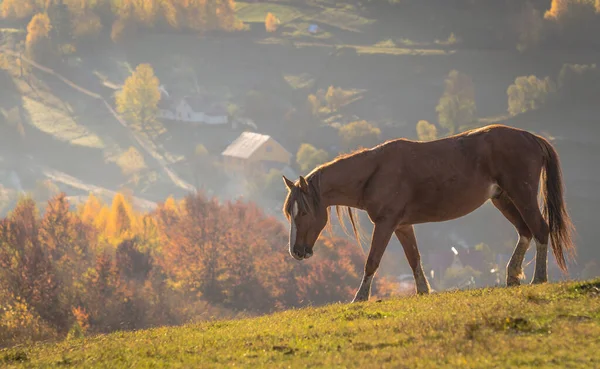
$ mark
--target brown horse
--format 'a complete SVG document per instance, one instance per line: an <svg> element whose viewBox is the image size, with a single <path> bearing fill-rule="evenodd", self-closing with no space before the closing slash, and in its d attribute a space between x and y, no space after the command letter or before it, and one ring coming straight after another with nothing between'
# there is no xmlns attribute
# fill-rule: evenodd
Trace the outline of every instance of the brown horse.
<svg viewBox="0 0 600 369"><path fill-rule="evenodd" d="M550 238L553 253L562 272L567 271L563 249L572 257L576 251L571 239L573 227L564 204L562 176L557 152L546 139L526 131L501 125L491 125L434 141L426 142L397 139L338 158L315 169L305 178L301 176L295 183L283 176L288 192L283 210L290 223L289 252L297 261L312 257L314 244L327 224L331 206L347 208L357 239L358 233L351 208L365 210L374 225L369 254L364 269L364 276L353 302L368 300L372 281L391 236L395 233L402 246L415 278L417 294L430 293L430 286L423 271L414 231L413 224L445 221L464 216L478 208L489 199L514 226L520 238L507 267L507 285L518 285L522 277L522 262L533 237L536 245L536 264L532 283L547 282L547 247ZM541 212L537 198L540 176L542 180L541 195L543 203Z"/></svg>

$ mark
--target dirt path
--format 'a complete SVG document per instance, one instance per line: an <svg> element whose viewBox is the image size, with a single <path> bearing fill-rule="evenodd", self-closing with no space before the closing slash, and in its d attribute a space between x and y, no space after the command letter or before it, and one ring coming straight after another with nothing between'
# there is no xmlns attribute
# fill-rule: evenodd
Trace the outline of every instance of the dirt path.
<svg viewBox="0 0 600 369"><path fill-rule="evenodd" d="M14 57L19 58L33 67L41 71L54 76L70 87L87 96L100 101L104 105L119 124L126 129L131 139L135 141L141 149L153 158L173 183L176 186L187 191L195 191L195 187L178 176L175 172L168 168L168 164L164 157L156 150L152 147L152 143L146 138L135 133L124 120L101 95L90 91L76 84L53 70L23 56L13 51L3 48L1 51Z"/></svg>

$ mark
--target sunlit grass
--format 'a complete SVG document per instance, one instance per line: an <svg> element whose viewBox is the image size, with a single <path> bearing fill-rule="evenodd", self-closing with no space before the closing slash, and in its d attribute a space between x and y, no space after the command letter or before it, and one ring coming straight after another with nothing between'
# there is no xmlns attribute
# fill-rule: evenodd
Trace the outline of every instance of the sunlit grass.
<svg viewBox="0 0 600 369"><path fill-rule="evenodd" d="M356 12L349 9L326 8L326 9L310 17L310 20L321 23L347 31L358 32L362 32L365 26L375 23L375 20L366 18L360 15Z"/></svg>
<svg viewBox="0 0 600 369"><path fill-rule="evenodd" d="M79 124L66 112L53 107L48 106L29 97L23 97L23 105L30 117L30 123L40 130L62 141L66 141L74 145L103 149L104 145L102 139L85 127Z"/></svg>
<svg viewBox="0 0 600 369"><path fill-rule="evenodd" d="M270 3L251 3L237 2L236 11L236 15L240 21L251 23L264 23L266 15L270 12L274 14L282 23L286 23L294 19L304 15L304 12L299 8L287 5Z"/></svg>
<svg viewBox="0 0 600 369"><path fill-rule="evenodd" d="M600 279L593 282L471 290L356 304L335 304L325 307L298 309L252 319L210 322L173 328L163 328L134 332L122 332L53 344L43 344L0 351L0 359L8 367L84 367L88 368L213 367L334 367L487 368L552 367L587 368L600 367Z"/></svg>

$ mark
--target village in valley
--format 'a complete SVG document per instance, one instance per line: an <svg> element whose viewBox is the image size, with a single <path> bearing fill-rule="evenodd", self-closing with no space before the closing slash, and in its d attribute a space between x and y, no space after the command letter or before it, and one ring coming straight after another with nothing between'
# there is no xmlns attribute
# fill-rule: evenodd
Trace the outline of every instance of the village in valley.
<svg viewBox="0 0 600 369"><path fill-rule="evenodd" d="M24 363L35 365L38 348L21 349L32 342L64 341L66 346L122 330L131 342L147 342L144 329L192 324L175 346L157 345L154 349L141 345L148 367L169 356L160 351L163 346L196 366L201 355L217 365L286 363L300 357L309 361L325 352L333 365L352 366L389 362L418 367L417 359L440 345L419 345L441 332L463 332L446 340L457 345L445 348L444 354L457 355L436 367L465 365L459 348L502 347L502 351L544 344L545 350L568 350L544 341L558 332L573 336L575 328L593 338L598 314L581 307L596 304L599 284L561 286L511 292L507 286L509 260L523 258L519 282L525 286L535 276L538 242L521 234L498 206L500 184L492 184L492 196L465 217L411 225L415 233L401 234L395 227L370 291L372 304L346 306L365 282L364 275L376 224L369 212L327 208L328 227L321 232L313 250L305 247L306 260L298 260L290 240L298 235L284 204L295 188L308 193L301 180L319 166L391 140L411 141L416 146L495 124L527 130L551 142L557 148L566 206L576 228L577 255L568 262L568 274L549 247L547 270L550 282L589 280L600 275L597 210L600 207L600 177L595 169L600 158L600 2L592 0L0 0L0 361L16 367ZM424 275L434 296L417 297L417 273L405 242L417 242ZM52 365L84 365L78 347L41 358ZM412 152L396 159L400 163L423 161L423 171L439 167L439 156ZM374 332L370 340L357 338L387 318L393 343ZM438 185L424 178L413 192L403 188L396 196L415 196ZM240 328L229 320L265 315L264 322ZM478 314L463 325L455 314ZM481 337L500 335L499 342L478 341ZM346 365L349 351L363 358ZM321 340L337 330L345 332L325 343ZM498 355L481 360L496 367ZM409 314L418 326L405 330ZM537 365L549 357L549 352L532 360ZM455 308L433 316L421 312ZM410 356L398 361L394 354L406 351ZM466 290L465 295L444 294L445 291ZM218 345L232 341L230 353ZM113 348L118 357L124 345Z"/></svg>

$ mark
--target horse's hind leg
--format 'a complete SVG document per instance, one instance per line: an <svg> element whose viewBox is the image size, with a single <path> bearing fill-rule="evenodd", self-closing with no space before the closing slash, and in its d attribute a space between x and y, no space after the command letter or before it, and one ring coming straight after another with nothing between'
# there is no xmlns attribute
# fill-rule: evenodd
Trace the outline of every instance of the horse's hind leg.
<svg viewBox="0 0 600 369"><path fill-rule="evenodd" d="M523 276L522 265L525 254L529 247L532 236L532 233L517 208L504 191L497 197L491 200L496 208L511 222L517 231L519 239L515 248L512 256L507 266L507 286L520 285L520 280Z"/></svg>
<svg viewBox="0 0 600 369"><path fill-rule="evenodd" d="M403 248L408 261L412 269L415 280L417 294L426 294L430 293L430 286L424 273L423 270L420 258L420 254L418 249L413 226L403 226L396 229L395 233Z"/></svg>
<svg viewBox="0 0 600 369"><path fill-rule="evenodd" d="M521 207L520 203L515 201L516 206L520 211L524 220L532 232L536 247L536 253L534 277L531 283L534 284L547 282L547 259L548 249L549 227L542 215L539 208L536 197L532 195L532 198Z"/></svg>
<svg viewBox="0 0 600 369"><path fill-rule="evenodd" d="M531 283L535 284L539 283L543 283L547 281L547 260L549 232L549 226L543 217L539 208L537 197L537 189L538 181L531 181L534 185L535 191L530 188L519 191L508 192L508 194L534 238L536 245L536 251L535 270L533 279Z"/></svg>

